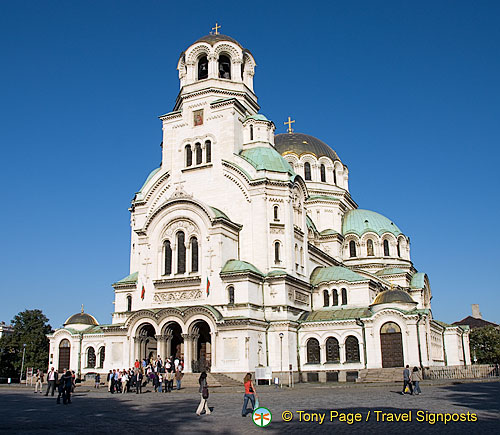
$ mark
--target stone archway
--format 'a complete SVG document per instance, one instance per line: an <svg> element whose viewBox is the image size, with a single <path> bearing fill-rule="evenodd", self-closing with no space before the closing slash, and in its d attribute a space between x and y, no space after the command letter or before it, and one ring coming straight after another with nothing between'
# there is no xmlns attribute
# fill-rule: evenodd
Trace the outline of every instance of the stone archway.
<svg viewBox="0 0 500 435"><path fill-rule="evenodd" d="M149 361L151 358L155 358L157 354L157 339L155 333L155 329L153 325L149 323L145 323L138 327L135 339L136 347L135 353L137 358L141 361L145 358Z"/></svg>
<svg viewBox="0 0 500 435"><path fill-rule="evenodd" d="M380 328L380 336L382 360L382 368L397 367L403 367L404 365L402 334L399 325L393 322L387 322Z"/></svg>
<svg viewBox="0 0 500 435"><path fill-rule="evenodd" d="M203 320L196 320L191 327L192 349L192 371L195 372L210 371L212 360L212 354L211 331L209 324Z"/></svg>
<svg viewBox="0 0 500 435"><path fill-rule="evenodd" d="M169 358L176 359L174 358L183 359L184 357L184 340L182 332L182 327L176 321L172 321L167 323L163 329L163 333L161 337L160 337L162 345L160 351L164 354L160 354L164 359Z"/></svg>

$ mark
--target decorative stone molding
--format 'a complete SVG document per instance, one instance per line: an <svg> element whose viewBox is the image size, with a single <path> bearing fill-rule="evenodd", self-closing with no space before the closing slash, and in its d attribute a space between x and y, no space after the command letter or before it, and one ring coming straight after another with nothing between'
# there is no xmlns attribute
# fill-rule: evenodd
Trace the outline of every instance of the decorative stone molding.
<svg viewBox="0 0 500 435"><path fill-rule="evenodd" d="M201 290L197 289L198 290L190 290L178 291L166 292L158 293L160 292L155 293L153 299L153 303L175 302L188 301L194 300L202 298L202 294Z"/></svg>

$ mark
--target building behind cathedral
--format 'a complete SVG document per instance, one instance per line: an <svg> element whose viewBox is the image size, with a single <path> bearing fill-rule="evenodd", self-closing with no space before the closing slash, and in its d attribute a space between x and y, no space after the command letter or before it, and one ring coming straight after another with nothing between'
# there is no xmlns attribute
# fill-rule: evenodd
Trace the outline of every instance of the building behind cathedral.
<svg viewBox="0 0 500 435"><path fill-rule="evenodd" d="M180 91L172 111L161 116L163 134L161 166L151 172L131 203L130 269L127 276L113 284L115 296L112 324L99 324L94 317L82 311L72 316L50 336L50 364L60 369L69 367L83 374L132 367L136 359L173 356L183 357L186 372L210 371L236 375L269 366L275 373L290 367L305 380L345 380L347 374L384 367L470 365L468 327L447 325L434 319L431 310L432 293L427 275L418 271L411 260L409 237L391 220L375 211L360 209L349 193L349 170L332 147L313 136L291 131L276 135L274 123L262 114L252 85L256 63L252 53L231 37L214 33L200 38L180 55L178 62Z"/></svg>

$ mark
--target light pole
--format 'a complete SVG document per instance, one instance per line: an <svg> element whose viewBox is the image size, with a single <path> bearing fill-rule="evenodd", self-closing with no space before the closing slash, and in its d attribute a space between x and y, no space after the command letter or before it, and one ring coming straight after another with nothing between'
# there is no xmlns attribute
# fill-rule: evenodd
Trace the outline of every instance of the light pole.
<svg viewBox="0 0 500 435"><path fill-rule="evenodd" d="M20 377L20 385L22 381L22 376L24 367L25 351L26 345L24 342L23 346L23 350L22 363Z"/></svg>
<svg viewBox="0 0 500 435"><path fill-rule="evenodd" d="M282 346L283 338L284 334L282 333L279 334L280 340L280 388L282 388L282 369L283 363Z"/></svg>

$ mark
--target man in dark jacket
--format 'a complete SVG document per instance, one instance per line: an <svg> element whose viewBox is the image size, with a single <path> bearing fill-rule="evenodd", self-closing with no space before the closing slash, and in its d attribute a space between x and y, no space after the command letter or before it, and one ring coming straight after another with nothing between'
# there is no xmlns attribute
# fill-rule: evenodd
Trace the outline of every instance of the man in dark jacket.
<svg viewBox="0 0 500 435"><path fill-rule="evenodd" d="M136 387L136 394L138 394L142 393L142 383L143 377L142 373L138 370L134 376L135 383Z"/></svg>
<svg viewBox="0 0 500 435"><path fill-rule="evenodd" d="M69 370L61 377L60 381L63 385L63 404L71 404L71 393L73 389L73 373Z"/></svg>

